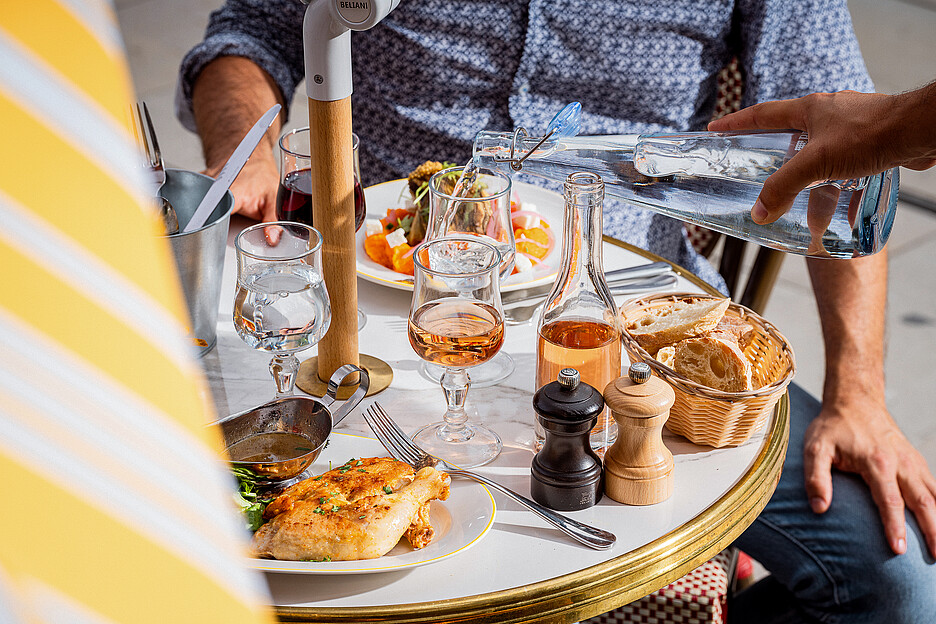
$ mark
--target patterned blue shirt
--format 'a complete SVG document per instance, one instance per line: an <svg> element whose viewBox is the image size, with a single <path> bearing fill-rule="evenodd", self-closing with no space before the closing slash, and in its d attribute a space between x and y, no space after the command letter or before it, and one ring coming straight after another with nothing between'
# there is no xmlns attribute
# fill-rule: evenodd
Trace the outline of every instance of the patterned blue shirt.
<svg viewBox="0 0 936 624"><path fill-rule="evenodd" d="M402 0L398 8L372 30L352 33L354 130L361 136L361 168L365 184L400 178L426 159L467 162L475 134L482 129L507 130L522 126L534 134L544 129L553 115L570 100L583 103L582 134L614 134L703 129L714 111L717 72L737 55L744 78L743 105L801 96L815 91L873 90L855 38L845 0ZM205 39L182 60L178 106L179 119L192 130L191 87L204 65L220 55L251 57L277 82L287 103L303 77L302 19L306 7L297 0L230 0L211 16ZM693 252L678 221L606 198L604 216L605 232L681 264L722 288L719 276ZM523 180L549 186L548 182L532 178Z"/></svg>

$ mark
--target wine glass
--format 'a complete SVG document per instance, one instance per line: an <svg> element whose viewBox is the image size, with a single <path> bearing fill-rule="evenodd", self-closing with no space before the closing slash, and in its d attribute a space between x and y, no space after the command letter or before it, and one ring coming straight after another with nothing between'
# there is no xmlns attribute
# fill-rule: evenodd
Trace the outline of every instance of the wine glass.
<svg viewBox="0 0 936 624"><path fill-rule="evenodd" d="M290 221L313 226L310 130L308 126L285 132L279 140L280 156L280 178L276 201L276 218L281 221ZM365 199L361 180L359 154L359 137L352 132L353 168L354 185L353 190L355 206L355 231L359 230L365 219L366 211ZM365 313L358 308L358 331L363 328L367 320Z"/></svg>
<svg viewBox="0 0 936 624"><path fill-rule="evenodd" d="M269 369L276 385L276 398L292 395L299 363L294 354L317 344L329 328L331 317L330 303L322 275L322 235L310 225L279 221L271 223L260 223L244 229L235 239L237 266L237 284L234 302L233 321L239 337L252 348L271 352L273 356ZM272 227L281 228L281 235L275 245L269 242L265 230Z"/></svg>
<svg viewBox="0 0 936 624"><path fill-rule="evenodd" d="M503 443L494 431L477 423L469 423L464 405L470 381L467 370L492 358L503 345L504 321L499 289L500 254L494 246L476 237L441 237L419 244L413 255L415 271L414 288L408 323L408 336L411 345L422 360L443 367L440 382L447 401L447 408L442 421L425 426L414 434L415 441L430 453L460 467L476 467L492 461L500 451Z"/></svg>
<svg viewBox="0 0 936 624"><path fill-rule="evenodd" d="M470 163L464 167L454 167L442 170L433 175L429 182L429 220L425 239L430 240L453 235L477 237L495 246L501 256L499 273L501 280L506 279L513 269L516 250L510 207L511 181L508 176L491 170L474 168ZM507 378L515 369L514 360L506 352L500 352L488 361L472 369L472 384L478 387L492 386ZM423 362L423 374L437 382L442 376L442 367Z"/></svg>

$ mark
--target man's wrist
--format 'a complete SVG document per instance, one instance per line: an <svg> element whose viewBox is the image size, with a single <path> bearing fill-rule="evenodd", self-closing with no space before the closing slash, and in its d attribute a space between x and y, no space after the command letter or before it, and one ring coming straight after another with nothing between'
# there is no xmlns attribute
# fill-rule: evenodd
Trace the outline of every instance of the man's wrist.
<svg viewBox="0 0 936 624"><path fill-rule="evenodd" d="M895 104L894 109L888 116L899 128L899 145L907 148L907 153L914 158L936 158L936 81L920 89L895 96Z"/></svg>

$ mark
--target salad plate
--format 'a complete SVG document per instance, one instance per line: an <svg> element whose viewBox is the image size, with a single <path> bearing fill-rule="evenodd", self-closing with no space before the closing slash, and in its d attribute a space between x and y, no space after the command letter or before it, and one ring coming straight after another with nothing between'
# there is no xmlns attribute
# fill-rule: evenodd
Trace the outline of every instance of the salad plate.
<svg viewBox="0 0 936 624"><path fill-rule="evenodd" d="M561 237L564 201L561 195L553 191L525 183L514 182L512 194L515 201L519 201L522 210L532 207L549 226L554 238L554 242L548 254L528 271L512 274L502 282L501 291L505 292L553 282L561 263L561 252L559 241ZM411 291L413 287L413 277L392 270L372 260L365 251L366 228L362 227L356 234L356 263L358 276L368 281L394 288ZM403 207L409 195L406 179L398 179L364 188L368 219L381 219L385 217L388 209Z"/></svg>
<svg viewBox="0 0 936 624"><path fill-rule="evenodd" d="M252 558L248 559L249 567L271 573L317 574L323 575L364 574L396 571L426 565L452 557L478 543L492 527L495 513L495 502L489 490L481 484L465 479L452 479L449 498L445 501L433 500L430 504L430 515L435 534L430 544L419 550L413 549L404 538L384 556L374 559L350 561L286 561ZM387 452L377 440L349 434L332 433L327 446L309 469L312 475L322 474L334 466L341 466L351 458L388 456Z"/></svg>

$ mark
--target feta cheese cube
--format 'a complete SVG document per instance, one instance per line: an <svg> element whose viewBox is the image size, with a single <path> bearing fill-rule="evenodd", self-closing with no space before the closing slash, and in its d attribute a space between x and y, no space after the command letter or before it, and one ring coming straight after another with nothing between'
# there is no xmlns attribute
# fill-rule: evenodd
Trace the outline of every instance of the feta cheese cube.
<svg viewBox="0 0 936 624"><path fill-rule="evenodd" d="M364 223L366 236L371 236L375 234L383 233L383 226L379 219L367 218Z"/></svg>
<svg viewBox="0 0 936 624"><path fill-rule="evenodd" d="M399 228L387 235L387 242L390 247L393 248L403 244L406 244L407 242L404 230L401 228Z"/></svg>
<svg viewBox="0 0 936 624"><path fill-rule="evenodd" d="M538 226L540 222L539 216L532 214L525 214L513 217L513 225L515 228L530 229Z"/></svg>
<svg viewBox="0 0 936 624"><path fill-rule="evenodd" d="M529 257L524 254L518 253L515 256L515 263L514 261L515 268L518 273L522 273L533 270L533 264Z"/></svg>

